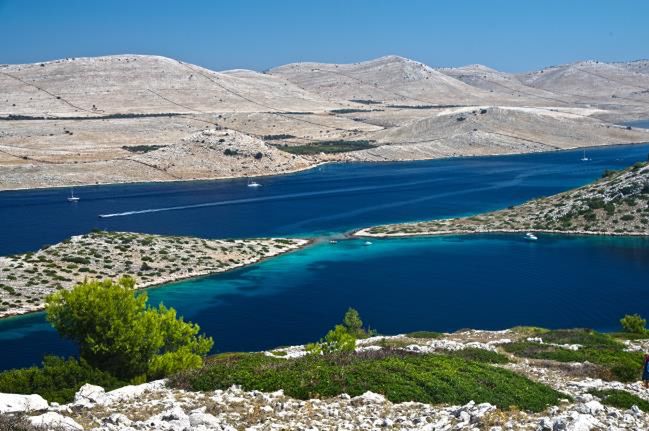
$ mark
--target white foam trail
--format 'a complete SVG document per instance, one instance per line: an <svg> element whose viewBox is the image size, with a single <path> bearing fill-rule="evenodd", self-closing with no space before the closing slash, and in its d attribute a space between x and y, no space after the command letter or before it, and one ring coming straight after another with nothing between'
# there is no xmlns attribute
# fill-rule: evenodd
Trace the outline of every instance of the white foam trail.
<svg viewBox="0 0 649 431"><path fill-rule="evenodd" d="M120 217L141 214L170 211L201 208L219 206L268 201L287 199L292 199L308 197L365 191L392 188L406 186L411 186L420 184L440 181L440 179L430 179L428 180L394 184L386 184L375 186L353 187L319 191L313 192L306 192L253 198L249 198L210 202L197 204L157 208L129 211L117 213L103 214L98 215L101 218Z"/></svg>
<svg viewBox="0 0 649 431"><path fill-rule="evenodd" d="M342 219L375 211L380 209L384 209L404 206L450 196L455 196L483 191L485 191L514 186L520 184L523 178L532 175L528 174L520 174L511 180L501 181L488 186L470 188L445 192L436 193L420 197L387 203L366 207L356 209L345 212L338 212L335 214L313 218L294 223L283 227L293 229L309 225L315 222L322 222L339 219Z"/></svg>

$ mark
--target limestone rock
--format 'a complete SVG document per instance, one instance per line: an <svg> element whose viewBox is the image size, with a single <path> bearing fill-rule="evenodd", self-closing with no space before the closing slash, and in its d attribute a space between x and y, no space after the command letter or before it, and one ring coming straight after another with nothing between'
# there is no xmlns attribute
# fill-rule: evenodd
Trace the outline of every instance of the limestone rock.
<svg viewBox="0 0 649 431"><path fill-rule="evenodd" d="M14 413L35 411L48 409L48 402L40 396L35 394L29 395L10 394L0 393L0 413Z"/></svg>

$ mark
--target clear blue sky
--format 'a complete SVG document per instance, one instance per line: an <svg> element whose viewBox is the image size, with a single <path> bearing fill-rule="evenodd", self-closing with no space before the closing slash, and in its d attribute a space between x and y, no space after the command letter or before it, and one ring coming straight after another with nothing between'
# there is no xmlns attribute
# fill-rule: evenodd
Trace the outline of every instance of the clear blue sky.
<svg viewBox="0 0 649 431"><path fill-rule="evenodd" d="M435 66L456 66L479 62L506 71L522 71L584 59L619 61L649 57L649 0L563 0L511 1L489 0L436 1L432 0L274 0L209 1L123 0L0 0L0 63L26 63L59 58L130 53L164 55L218 70L232 68L266 69L274 66L297 61L354 62L396 53Z"/></svg>

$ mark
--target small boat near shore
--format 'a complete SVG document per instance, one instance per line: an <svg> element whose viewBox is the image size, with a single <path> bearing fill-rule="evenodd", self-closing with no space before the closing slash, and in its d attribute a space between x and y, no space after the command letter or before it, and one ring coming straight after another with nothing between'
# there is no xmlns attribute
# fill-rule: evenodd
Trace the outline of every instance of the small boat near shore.
<svg viewBox="0 0 649 431"><path fill-rule="evenodd" d="M534 241L538 240L538 237L534 234L530 232L527 232L525 235L525 239L530 241Z"/></svg>
<svg viewBox="0 0 649 431"><path fill-rule="evenodd" d="M371 241L365 241L364 244L365 246L369 246L373 244L372 243Z"/></svg>
<svg viewBox="0 0 649 431"><path fill-rule="evenodd" d="M592 160L586 156L586 153L584 149L583 154L583 155L581 159L579 159L583 162Z"/></svg>
<svg viewBox="0 0 649 431"><path fill-rule="evenodd" d="M74 191L72 188L70 195L67 199L68 202L77 202L81 199L80 198L74 195Z"/></svg>
<svg viewBox="0 0 649 431"><path fill-rule="evenodd" d="M256 181L249 179L247 184L247 188L248 187L254 188L261 187L261 184L256 182Z"/></svg>

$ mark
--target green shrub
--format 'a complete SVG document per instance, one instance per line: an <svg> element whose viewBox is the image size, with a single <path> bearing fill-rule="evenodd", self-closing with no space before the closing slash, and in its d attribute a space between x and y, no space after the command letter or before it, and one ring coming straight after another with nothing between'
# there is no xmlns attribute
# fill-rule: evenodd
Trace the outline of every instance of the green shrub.
<svg viewBox="0 0 649 431"><path fill-rule="evenodd" d="M289 146L283 146L278 148L288 153L305 155L324 153L339 153L355 151L366 149L374 148L373 141L365 140L350 141L342 140L336 141L322 141L309 144Z"/></svg>
<svg viewBox="0 0 649 431"><path fill-rule="evenodd" d="M91 367L85 360L77 360L73 358L65 359L53 356L46 356L41 367L34 367L5 371L0 373L0 392L24 394L39 394L50 402L67 403L72 401L75 394L82 385L89 383L104 387L105 389L111 390L128 384L106 372Z"/></svg>
<svg viewBox="0 0 649 431"><path fill-rule="evenodd" d="M74 256L66 256L61 260L65 261L78 264L88 264L90 263L90 259L84 257Z"/></svg>
<svg viewBox="0 0 649 431"><path fill-rule="evenodd" d="M450 356L481 363L505 364L510 362L507 356L497 352L478 348L466 348L461 350L451 351L446 354Z"/></svg>
<svg viewBox="0 0 649 431"><path fill-rule="evenodd" d="M295 359L283 359L270 357L256 353L220 355L207 360L206 366L198 370L189 370L170 377L170 385L184 389L206 391L225 389L234 384L240 385L246 390L274 391L281 389L289 396L301 399L316 397L331 397L344 393L354 396L370 391L383 394L392 402L412 401L435 404L464 404L472 400L478 403L489 402L505 409L513 405L525 410L540 411L568 396L508 370L456 357L436 354L415 354L399 351L382 350L352 354L310 355Z"/></svg>
<svg viewBox="0 0 649 431"><path fill-rule="evenodd" d="M646 319L642 318L639 314L634 314L632 315L625 315L621 320L620 318L620 323L625 331L629 333L642 334L647 333L646 326Z"/></svg>
<svg viewBox="0 0 649 431"><path fill-rule="evenodd" d="M635 405L645 412L649 412L649 402L626 391L620 390L609 389L605 390L594 390L588 391L593 395L601 399L603 404L623 409L628 409Z"/></svg>
<svg viewBox="0 0 649 431"><path fill-rule="evenodd" d="M115 282L109 279L101 281L93 280L79 284L71 290L56 291L46 299L47 319L62 336L78 343L81 357L94 367L108 372L123 379L159 378L169 373L202 365L202 357L208 353L213 344L212 339L198 334L200 327L176 317L175 309L168 309L161 304L158 308L147 306L147 294L134 295L135 282L132 278L124 277Z"/></svg>
<svg viewBox="0 0 649 431"><path fill-rule="evenodd" d="M329 331L323 339L316 343L307 344L306 349L308 353L315 354L327 354L339 352L347 353L355 351L356 342L356 338L348 332L347 328L342 325L336 325L333 329Z"/></svg>
<svg viewBox="0 0 649 431"><path fill-rule="evenodd" d="M610 335L589 329L564 329L545 331L541 336L545 343L566 344L577 344L588 347L603 348L609 348L619 350L623 349L624 345Z"/></svg>
<svg viewBox="0 0 649 431"><path fill-rule="evenodd" d="M550 345L524 341L510 343L503 345L503 349L517 356L536 359L554 360L560 362L583 362L587 361L601 366L604 372L600 377L606 380L618 380L624 382L631 382L637 380L643 361L642 353L624 351L624 345L608 335L603 345L594 340L589 341L586 339L583 347L577 350L570 350ZM545 341L550 342L548 338L542 337Z"/></svg>

